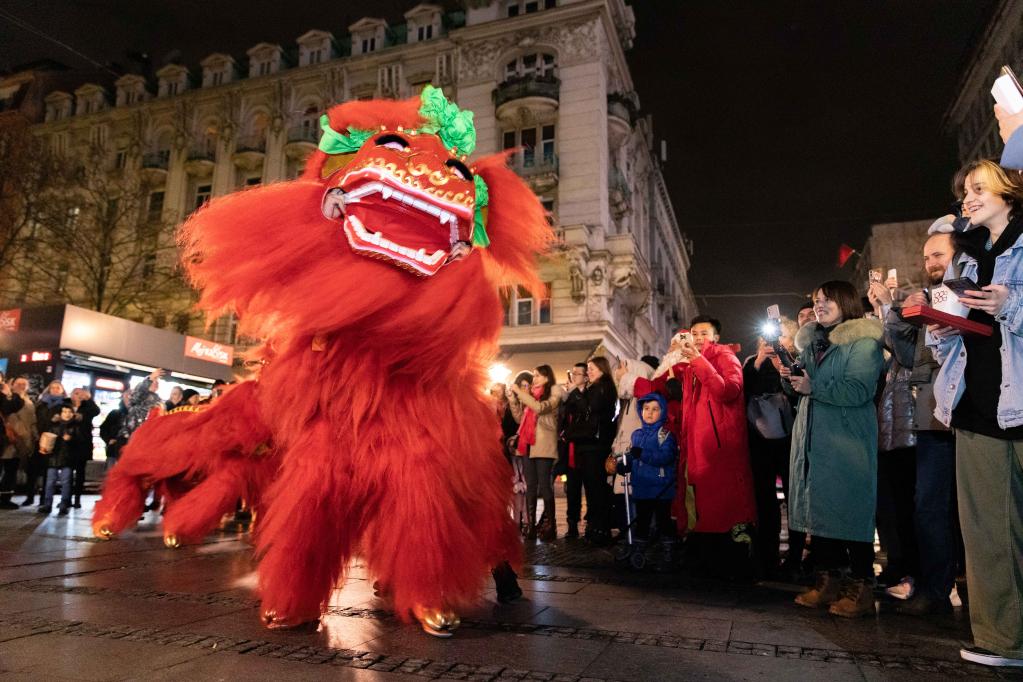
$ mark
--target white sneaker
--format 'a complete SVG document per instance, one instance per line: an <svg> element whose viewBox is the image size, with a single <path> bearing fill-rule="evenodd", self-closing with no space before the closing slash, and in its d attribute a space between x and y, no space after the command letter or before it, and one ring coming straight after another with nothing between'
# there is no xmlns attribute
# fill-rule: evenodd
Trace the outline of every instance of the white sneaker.
<svg viewBox="0 0 1023 682"><path fill-rule="evenodd" d="M897 585L890 587L885 590L886 594L894 598L901 600L907 600L913 596L915 592L915 583L912 576L904 576Z"/></svg>
<svg viewBox="0 0 1023 682"><path fill-rule="evenodd" d="M994 653L982 648L974 646L975 647L965 647L960 649L960 655L962 659L975 663L988 666L1001 667L1023 667L1023 659L1005 657Z"/></svg>

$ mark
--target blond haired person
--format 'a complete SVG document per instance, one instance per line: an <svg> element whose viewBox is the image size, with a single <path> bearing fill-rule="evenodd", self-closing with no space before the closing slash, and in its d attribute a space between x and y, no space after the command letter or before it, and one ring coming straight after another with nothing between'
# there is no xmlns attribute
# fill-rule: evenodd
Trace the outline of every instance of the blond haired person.
<svg viewBox="0 0 1023 682"><path fill-rule="evenodd" d="M960 189L964 210L971 217L967 232L955 234L957 257L950 263L945 278L968 277L979 286L959 299L970 309L969 319L992 326L991 336L961 336L954 328L929 326L927 343L942 366L935 380L936 418L956 430L958 502L970 589L970 616L975 645L961 649L963 659L990 666L1023 666L1023 184L1017 171L1008 171L988 160L969 163L957 177L965 178Z"/></svg>

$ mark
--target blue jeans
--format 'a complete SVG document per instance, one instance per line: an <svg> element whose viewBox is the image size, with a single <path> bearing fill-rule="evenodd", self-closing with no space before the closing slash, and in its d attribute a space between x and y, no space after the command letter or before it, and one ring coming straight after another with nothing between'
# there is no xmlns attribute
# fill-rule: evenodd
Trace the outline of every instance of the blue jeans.
<svg viewBox="0 0 1023 682"><path fill-rule="evenodd" d="M938 600L947 600L961 563L962 541L958 525L958 512L956 504L956 458L955 435L949 431L917 431L917 449L915 507L915 524L920 556L920 575L916 588Z"/></svg>
<svg viewBox="0 0 1023 682"><path fill-rule="evenodd" d="M45 485L40 507L48 509L52 507L52 502L58 474L60 478L61 490L60 510L67 510L71 505L72 485L71 487L72 467L62 467L60 468L48 468L46 475Z"/></svg>

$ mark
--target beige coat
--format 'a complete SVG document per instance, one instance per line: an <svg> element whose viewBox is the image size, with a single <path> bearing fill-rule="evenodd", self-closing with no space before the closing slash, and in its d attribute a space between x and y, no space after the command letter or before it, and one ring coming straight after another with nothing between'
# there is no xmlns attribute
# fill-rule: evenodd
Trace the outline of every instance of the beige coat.
<svg viewBox="0 0 1023 682"><path fill-rule="evenodd" d="M9 443L0 457L4 459L18 458L24 465L29 455L34 453L39 436L36 421L36 406L27 396L23 396L24 403L22 409L6 417L6 425L16 439Z"/></svg>
<svg viewBox="0 0 1023 682"><path fill-rule="evenodd" d="M515 393L508 404L516 421L521 423L524 407L529 407L537 414L536 443L530 447L530 458L557 459L558 455L558 416L559 406L567 396L565 390L559 385L554 385L551 389L550 397L542 402L535 399L529 394L522 394L519 399L515 399Z"/></svg>

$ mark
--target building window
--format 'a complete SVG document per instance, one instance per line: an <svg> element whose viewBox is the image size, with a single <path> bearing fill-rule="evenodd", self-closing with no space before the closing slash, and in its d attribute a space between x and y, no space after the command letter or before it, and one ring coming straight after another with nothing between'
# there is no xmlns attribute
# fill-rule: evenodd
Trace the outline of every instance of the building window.
<svg viewBox="0 0 1023 682"><path fill-rule="evenodd" d="M208 184L197 186L193 205L196 210L208 202L211 197L212 186Z"/></svg>
<svg viewBox="0 0 1023 682"><path fill-rule="evenodd" d="M507 7L507 17L515 17L524 14L534 13L541 9L551 9L556 7L556 0L509 0Z"/></svg>
<svg viewBox="0 0 1023 682"><path fill-rule="evenodd" d="M361 44L362 50L360 51L364 54L375 51L376 43L375 37L371 37L362 39Z"/></svg>
<svg viewBox="0 0 1023 682"><path fill-rule="evenodd" d="M518 153L523 167L530 167L554 163L555 151L555 124L550 124L537 127L503 132L503 149L523 148Z"/></svg>
<svg viewBox="0 0 1023 682"><path fill-rule="evenodd" d="M152 278L155 274L156 270L157 258L155 253L151 252L145 254L143 258L141 270L141 275L144 280Z"/></svg>
<svg viewBox="0 0 1023 682"><path fill-rule="evenodd" d="M179 90L179 82L168 82L166 90L168 96L173 96L178 94Z"/></svg>
<svg viewBox="0 0 1023 682"><path fill-rule="evenodd" d="M556 226L558 221L556 213L555 200L552 198L541 197L540 201L545 213L545 217L549 226L554 227Z"/></svg>
<svg viewBox="0 0 1023 682"><path fill-rule="evenodd" d="M114 166L116 170L121 170L125 169L127 162L127 158L128 154L127 150L123 149L116 150Z"/></svg>
<svg viewBox="0 0 1023 682"><path fill-rule="evenodd" d="M95 125L90 130L90 142L93 146L100 147L105 147L107 140L107 135L108 131L106 125Z"/></svg>
<svg viewBox="0 0 1023 682"><path fill-rule="evenodd" d="M161 222L164 205L165 193L162 191L151 192L149 198L147 216L148 223L156 223Z"/></svg>
<svg viewBox="0 0 1023 682"><path fill-rule="evenodd" d="M174 318L174 327L178 334L187 334L189 330L190 320L188 313L177 313Z"/></svg>
<svg viewBox="0 0 1023 682"><path fill-rule="evenodd" d="M68 147L68 137L66 132L59 133L55 133L51 139L51 151L56 155L63 155L67 153Z"/></svg>
<svg viewBox="0 0 1023 682"><path fill-rule="evenodd" d="M69 273L69 262L66 260L61 260L58 264L55 280L55 287L58 292L65 293L67 285Z"/></svg>
<svg viewBox="0 0 1023 682"><path fill-rule="evenodd" d="M454 53L448 53L437 55L436 62L436 83L441 84L446 83L452 80L454 71Z"/></svg>
<svg viewBox="0 0 1023 682"><path fill-rule="evenodd" d="M506 287L501 290L501 296L505 306L504 326L530 326L548 324L552 324L551 293L551 283L547 282L544 286L544 292L538 300L529 290L522 286L512 287Z"/></svg>
<svg viewBox="0 0 1023 682"><path fill-rule="evenodd" d="M556 59L554 55L549 53L530 53L519 56L505 65L505 79L509 80L517 78L526 77L551 78L555 76L556 66Z"/></svg>
<svg viewBox="0 0 1023 682"><path fill-rule="evenodd" d="M402 76L401 64L396 64L380 67L378 74L378 83L381 93L395 95L399 93Z"/></svg>
<svg viewBox="0 0 1023 682"><path fill-rule="evenodd" d="M221 85L224 81L224 71L217 71L212 74L212 85L217 86Z"/></svg>
<svg viewBox="0 0 1023 682"><path fill-rule="evenodd" d="M261 182L261 177L259 176L247 177L245 181L245 186L258 186Z"/></svg>
<svg viewBox="0 0 1023 682"><path fill-rule="evenodd" d="M212 332L213 340L218 343L228 344L232 345L236 342L238 318L233 314L227 314L217 319L214 324Z"/></svg>
<svg viewBox="0 0 1023 682"><path fill-rule="evenodd" d="M433 25L431 24L419 26L417 30L417 40L420 41L428 40L432 39L433 35Z"/></svg>

